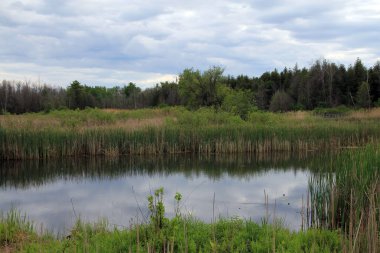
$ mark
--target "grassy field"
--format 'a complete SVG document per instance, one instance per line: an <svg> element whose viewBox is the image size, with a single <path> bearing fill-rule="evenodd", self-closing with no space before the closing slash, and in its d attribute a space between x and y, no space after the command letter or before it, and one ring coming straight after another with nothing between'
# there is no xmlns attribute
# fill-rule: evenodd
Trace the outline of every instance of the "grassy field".
<svg viewBox="0 0 380 253"><path fill-rule="evenodd" d="M92 156L96 155L113 156L128 154L200 153L208 154L215 153L269 153L274 151L303 152L331 149L352 148L368 143L377 142L380 138L380 109L374 109L370 111L358 111L348 112L338 118L329 119L312 112L294 112L279 114L264 112L251 112L246 122L237 116L224 112L217 112L212 109L201 109L195 112L191 112L181 107L170 107L159 109L127 110L110 110L88 109L81 111L62 110L43 114L6 115L0 116L0 159L38 159L71 156Z"/></svg>

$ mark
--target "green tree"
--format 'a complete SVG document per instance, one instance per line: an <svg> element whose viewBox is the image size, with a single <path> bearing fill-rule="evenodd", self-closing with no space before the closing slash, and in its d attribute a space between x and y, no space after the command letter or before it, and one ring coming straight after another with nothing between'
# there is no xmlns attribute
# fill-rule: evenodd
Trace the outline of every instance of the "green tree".
<svg viewBox="0 0 380 253"><path fill-rule="evenodd" d="M278 90L274 95L272 98L270 105L269 110L275 112L279 112L289 111L294 105L294 101L287 92L280 90Z"/></svg>
<svg viewBox="0 0 380 253"><path fill-rule="evenodd" d="M353 105L355 104L354 100L354 96L357 94L359 87L362 83L363 82L367 80L367 71L365 67L359 58L358 57L354 65L355 66L350 66L347 70L347 74L345 82L346 87L348 88L347 92L348 96L351 100L351 104Z"/></svg>
<svg viewBox="0 0 380 253"><path fill-rule="evenodd" d="M180 101L179 92L179 88L178 84L174 82L170 82L166 81L167 82L161 82L159 88L159 104L165 104L170 106L179 105Z"/></svg>
<svg viewBox="0 0 380 253"><path fill-rule="evenodd" d="M253 103L253 95L251 91L247 90L231 90L230 88L230 90L225 97L223 101L222 108L224 110L232 113L239 116L245 121L248 117L249 111L251 110Z"/></svg>
<svg viewBox="0 0 380 253"><path fill-rule="evenodd" d="M371 105L370 88L368 83L366 82L362 82L358 89L357 93L356 94L356 101L358 106L366 108L369 108Z"/></svg>
<svg viewBox="0 0 380 253"><path fill-rule="evenodd" d="M202 85L201 74L199 70L194 71L193 69L185 69L179 76L179 90L182 103L187 107L191 109L196 109L200 107L202 103L201 104L202 90Z"/></svg>
<svg viewBox="0 0 380 253"><path fill-rule="evenodd" d="M284 88L282 87L281 86L281 77L277 69L276 69L270 73L270 79L272 82L272 89L275 91L281 88Z"/></svg>
<svg viewBox="0 0 380 253"><path fill-rule="evenodd" d="M129 86L124 86L123 90L126 97L126 98L131 100L135 109L137 108L137 97L138 95L141 91L142 90L133 83L131 82L127 85Z"/></svg>
<svg viewBox="0 0 380 253"><path fill-rule="evenodd" d="M217 91L222 79L223 69L219 67L213 67L208 70L202 73L198 70L189 69L185 69L179 76L179 90L182 102L185 106L191 109L196 109L202 106L214 106L218 104L218 96Z"/></svg>
<svg viewBox="0 0 380 253"><path fill-rule="evenodd" d="M371 68L370 69L368 75L368 80L370 87L371 95L371 99L372 97L373 101L378 101L378 100L380 97L380 61L379 61Z"/></svg>
<svg viewBox="0 0 380 253"><path fill-rule="evenodd" d="M72 109L77 109L75 108L84 109L85 106L83 101L85 92L84 90L84 86L81 85L79 81L75 80L76 81L73 81L67 89L68 107Z"/></svg>
<svg viewBox="0 0 380 253"><path fill-rule="evenodd" d="M239 89L252 89L253 81L254 80L250 78L246 75L238 75L236 79L236 88Z"/></svg>
<svg viewBox="0 0 380 253"><path fill-rule="evenodd" d="M256 94L256 104L259 109L263 110L267 110L269 106L271 97L272 97L273 91L273 87L274 83L271 81L262 81L258 83L258 86Z"/></svg>
<svg viewBox="0 0 380 253"><path fill-rule="evenodd" d="M305 67L301 70L297 68L299 67L296 65L293 70L293 72L290 83L290 86L288 90L288 94L296 101L298 109L299 108L307 109L310 104L310 95L309 97L310 92L308 92L308 88L309 88L307 80L308 80L308 71Z"/></svg>
<svg viewBox="0 0 380 253"><path fill-rule="evenodd" d="M216 66L213 67L205 71L202 76L203 95L203 99L202 101L203 105L208 106L216 105L217 101L217 88L221 83L222 78L224 70L223 68Z"/></svg>

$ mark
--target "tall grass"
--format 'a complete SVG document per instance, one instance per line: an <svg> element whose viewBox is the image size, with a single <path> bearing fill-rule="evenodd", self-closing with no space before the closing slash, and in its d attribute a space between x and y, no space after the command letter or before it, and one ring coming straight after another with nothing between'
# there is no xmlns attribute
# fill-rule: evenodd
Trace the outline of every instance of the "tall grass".
<svg viewBox="0 0 380 253"><path fill-rule="evenodd" d="M374 120L357 120L349 119L328 120L315 116L310 113L299 113L279 114L256 112L250 113L248 121L244 121L232 114L205 109L193 113L181 108L148 111L133 111L133 115L129 112L107 112L96 110L53 112L47 115L37 115L35 121L26 114L27 120L14 116L0 126L0 159L38 159L69 156L93 156L97 155L116 156L127 154L143 154L188 153L214 154L237 153L270 153L275 151L298 152L338 149L344 147L360 146L370 142L377 142L380 138L380 125ZM155 118L149 122L149 118L140 118L146 113ZM12 122L21 122L22 127L12 127ZM42 127L44 121L48 126ZM69 126L73 121L79 121ZM66 116L56 116L62 114Z"/></svg>
<svg viewBox="0 0 380 253"><path fill-rule="evenodd" d="M380 147L376 145L368 145L364 148L355 150L349 150L339 155L332 165L332 169L336 171L334 175L328 174L316 176L310 183L310 194L311 198L310 207L310 217L312 226L335 229L341 229L348 239L348 243L347 248L349 252L377 252L380 248L379 234L380 228Z"/></svg>
<svg viewBox="0 0 380 253"><path fill-rule="evenodd" d="M9 218L0 218L0 228L6 226L6 230L0 229L0 238L8 238L0 241L0 251L21 252L162 252L166 253L183 252L340 252L343 244L339 233L332 231L311 229L305 232L293 232L279 225L258 224L251 221L237 218L223 219L218 219L212 224L202 222L192 217L187 217L180 214L171 219L164 218L163 223L159 226L152 220L146 223L142 223L138 220L131 222L130 227L118 228L110 228L106 221L101 221L94 224L83 223L80 219L65 237L57 238L50 234L38 234L29 228L26 221L19 220L15 223ZM9 234L9 230L16 231Z"/></svg>
<svg viewBox="0 0 380 253"><path fill-rule="evenodd" d="M302 152L330 149L337 149L348 146L358 146L378 140L380 136L380 129L370 127L354 128L335 128L321 127L312 129L298 128L270 128L250 126L223 126L215 128L210 127L196 128L188 127L169 126L159 128L151 127L133 131L126 131L122 129L86 129L78 131L74 131L55 129L33 130L19 129L8 129L0 128L0 159L38 159L69 156L93 156L97 155L114 156L129 154L201 153L206 154L239 153L270 153L275 151Z"/></svg>
<svg viewBox="0 0 380 253"><path fill-rule="evenodd" d="M12 245L23 243L27 237L35 236L33 225L25 216L21 216L21 214L15 210L11 210L10 212L5 215L0 212L0 252L6 252L10 249Z"/></svg>

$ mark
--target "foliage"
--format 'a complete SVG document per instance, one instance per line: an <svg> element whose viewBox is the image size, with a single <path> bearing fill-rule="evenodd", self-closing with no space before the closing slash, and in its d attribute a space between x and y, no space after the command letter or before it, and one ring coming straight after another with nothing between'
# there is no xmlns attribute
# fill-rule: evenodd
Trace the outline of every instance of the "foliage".
<svg viewBox="0 0 380 253"><path fill-rule="evenodd" d="M364 108L370 108L371 104L370 89L369 84L366 82L362 82L358 89L357 93L356 94L356 98L357 106Z"/></svg>
<svg viewBox="0 0 380 253"><path fill-rule="evenodd" d="M181 193L177 192L176 193L174 198L175 200L175 213L176 217L177 217L181 216L180 209L180 201L182 200L182 196Z"/></svg>
<svg viewBox="0 0 380 253"><path fill-rule="evenodd" d="M149 195L148 198L148 203L149 201L148 207L151 213L150 218L151 220L151 224L154 225L155 229L158 230L162 229L164 227L165 219L165 209L163 201L164 188L160 188L156 190L155 189L154 195Z"/></svg>
<svg viewBox="0 0 380 253"><path fill-rule="evenodd" d="M67 90L69 108L74 109L78 108L83 109L84 109L85 105L84 101L85 99L84 87L76 80L71 83Z"/></svg>
<svg viewBox="0 0 380 253"><path fill-rule="evenodd" d="M137 107L136 98L139 92L140 94L141 90L141 89L137 87L134 83L131 82L127 85L129 86L124 86L123 91L127 99L130 98L133 100L134 108L136 109Z"/></svg>
<svg viewBox="0 0 380 253"><path fill-rule="evenodd" d="M180 76L179 81L179 91L182 99L182 103L186 105L188 108L195 109L199 107L202 103L201 98L202 100L202 91L201 74L199 70L197 71L192 70L194 69L185 69Z"/></svg>
<svg viewBox="0 0 380 253"><path fill-rule="evenodd" d="M293 109L294 102L292 98L284 91L282 91L278 90L273 96L269 107L269 110L273 112L282 112L289 111L292 107Z"/></svg>
<svg viewBox="0 0 380 253"><path fill-rule="evenodd" d="M0 86L0 114L6 112L19 114L29 112L49 111L62 107L83 109L87 107L136 109L164 105L174 106L183 105L192 110L202 107L210 107L219 108L224 104L228 111L240 111L236 113L246 119L246 99L240 92L251 95L255 98L254 102L250 97L249 102L261 110L268 110L272 102L272 111L283 111L291 109L301 109L312 110L317 107L336 107L342 105L350 107L362 107L367 108L380 98L380 62L369 68L364 66L360 59L356 60L354 64L347 67L339 65L324 59L318 59L308 68L299 69L297 65L292 69L285 68L281 71L275 70L266 72L258 77L222 75L224 71L221 67L215 66L203 71L190 68L182 71L178 82L161 82L152 87L141 90L137 84L131 82L123 87L115 86L111 88L98 86L93 87L82 84L78 81L73 81L66 89L50 87L46 85L34 84L27 82L12 82L4 80ZM281 104L281 100L287 102Z"/></svg>
<svg viewBox="0 0 380 253"><path fill-rule="evenodd" d="M207 70L202 73L198 70L186 69L180 74L179 79L179 91L182 98L183 104L190 109L198 109L199 107L217 105L217 88L220 84L222 79L223 69L219 67L214 67Z"/></svg>
<svg viewBox="0 0 380 253"><path fill-rule="evenodd" d="M342 252L342 240L337 232L333 231L312 229L305 232L292 232L287 229L277 225L259 225L249 220L244 220L237 218L219 219L213 224L208 224L191 217L176 217L166 221L166 225L158 232L152 229L152 221L147 224L133 224L128 228L121 230L114 228L110 230L106 221L101 221L94 224L87 224L78 220L67 237L58 239L49 234L38 235L22 223L12 226L17 233L9 234L5 229L0 229L0 238L4 238L4 234L8 234L7 241L0 241L0 250L10 248L17 252L216 252L266 252L270 251L287 252ZM0 228L4 228L4 224L9 223L9 219L0 219Z"/></svg>
<svg viewBox="0 0 380 253"><path fill-rule="evenodd" d="M231 90L230 90L225 97L223 101L222 108L222 109L226 111L234 114L240 116L243 120L247 120L248 118L249 111L253 108L254 101L253 100L253 95L251 91L235 90L237 91Z"/></svg>

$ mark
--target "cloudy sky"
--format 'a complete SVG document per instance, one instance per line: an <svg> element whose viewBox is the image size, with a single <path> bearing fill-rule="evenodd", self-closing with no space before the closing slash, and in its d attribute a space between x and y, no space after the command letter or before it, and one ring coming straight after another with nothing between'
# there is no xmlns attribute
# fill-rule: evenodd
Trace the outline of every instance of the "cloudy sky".
<svg viewBox="0 0 380 253"><path fill-rule="evenodd" d="M79 0L0 0L0 79L38 81L56 85L66 86L75 79L89 85L103 85L107 86L122 85L131 81L144 88L149 87L160 81L173 80L185 68L192 67L203 70L214 65L223 66L227 74L256 76L265 71L298 65L308 67L313 61L322 57L335 62L349 65L359 56L367 66L371 66L380 59L380 2L376 0L320 0L316 1L294 0L259 0L255 1L231 0L194 0L190 1L172 0Z"/></svg>

